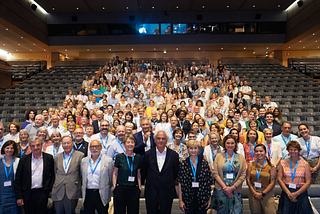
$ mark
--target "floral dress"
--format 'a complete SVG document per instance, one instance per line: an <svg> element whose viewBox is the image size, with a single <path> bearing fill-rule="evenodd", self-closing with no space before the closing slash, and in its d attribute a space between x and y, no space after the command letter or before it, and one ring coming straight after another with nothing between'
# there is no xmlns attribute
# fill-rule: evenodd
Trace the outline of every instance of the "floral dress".
<svg viewBox="0 0 320 214"><path fill-rule="evenodd" d="M190 206L196 199L198 207L198 211L197 214L207 214L206 203L210 200L211 186L213 180L211 172L207 161L202 158L198 158L198 161L196 175L196 181L199 182L199 188L191 188L194 180L193 174L190 162L190 158L183 161L179 171L178 181L181 185L182 199L185 204L186 208L186 213L190 213Z"/></svg>
<svg viewBox="0 0 320 214"><path fill-rule="evenodd" d="M218 214L243 214L242 195L241 193L234 193L234 198L230 198L225 194L223 190L220 190L214 189L212 197L211 205L211 209L212 209L216 210ZM229 168L227 159L225 159L225 161L223 165L223 177L222 179L224 183L225 183L227 187L231 187L235 183L235 179L237 176L238 172L240 168L240 164L238 160L238 154L235 154L231 169L231 173L233 173L233 179L227 179L226 173L229 173Z"/></svg>

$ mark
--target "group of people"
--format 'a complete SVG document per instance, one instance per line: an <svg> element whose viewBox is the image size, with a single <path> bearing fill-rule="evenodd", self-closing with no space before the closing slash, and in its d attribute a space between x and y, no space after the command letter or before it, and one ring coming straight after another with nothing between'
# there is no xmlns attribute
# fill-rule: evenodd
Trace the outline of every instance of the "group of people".
<svg viewBox="0 0 320 214"><path fill-rule="evenodd" d="M78 95L74 96L71 90L60 108L44 110L39 114L35 109L29 109L26 113L26 120L21 126L14 122L9 123L7 129L10 134L4 135L4 126L0 123L1 160L5 163L0 166L1 175L0 180L3 184L0 188L0 213L21 213L22 206L26 214L47 213L49 196L53 202L56 213L74 213L80 197L83 202L84 213L108 213L109 203L113 196L114 213L139 213L139 200L143 184L147 213L171 213L173 199L179 197L179 208L186 213L205 213L209 210L214 210L218 213L243 213L242 187L245 183L249 188L249 205L252 213L300 213L313 213L307 192L311 184L320 184L319 167L320 137L310 136L308 126L302 123L299 127L300 137L291 133L291 125L289 121L284 121L276 103L270 101L270 97L265 97L265 104L261 105L261 98L247 85L247 81L241 82L236 74L231 74L221 63L214 69L212 65L186 66L178 63L157 65L156 61L136 63L130 60L121 62L117 57L101 69L91 80L87 77ZM283 189L278 207L275 202L273 192L276 182Z"/></svg>

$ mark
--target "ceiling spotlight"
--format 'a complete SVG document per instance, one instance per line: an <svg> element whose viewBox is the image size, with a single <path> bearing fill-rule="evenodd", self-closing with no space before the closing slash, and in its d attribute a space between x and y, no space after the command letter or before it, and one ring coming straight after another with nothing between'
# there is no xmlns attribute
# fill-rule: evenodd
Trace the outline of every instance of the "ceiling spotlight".
<svg viewBox="0 0 320 214"><path fill-rule="evenodd" d="M17 45L20 46L20 44Z"/></svg>
<svg viewBox="0 0 320 214"><path fill-rule="evenodd" d="M165 51L163 51L163 53L168 53Z"/></svg>
<svg viewBox="0 0 320 214"><path fill-rule="evenodd" d="M223 47L220 49L223 50Z"/></svg>
<svg viewBox="0 0 320 214"><path fill-rule="evenodd" d="M268 49L268 47L265 48Z"/></svg>
<svg viewBox="0 0 320 214"><path fill-rule="evenodd" d="M79 10L78 6L76 9L77 10Z"/></svg>
<svg viewBox="0 0 320 214"><path fill-rule="evenodd" d="M301 40L300 43L302 42Z"/></svg>
<svg viewBox="0 0 320 214"><path fill-rule="evenodd" d="M178 50L178 48L175 49Z"/></svg>
<svg viewBox="0 0 320 214"><path fill-rule="evenodd" d="M156 48L153 49L156 50Z"/></svg>
<svg viewBox="0 0 320 214"><path fill-rule="evenodd" d="M177 5L176 8L177 9L180 7Z"/></svg>
<svg viewBox="0 0 320 214"><path fill-rule="evenodd" d="M35 45L35 44L36 43L32 44Z"/></svg>
<svg viewBox="0 0 320 214"><path fill-rule="evenodd" d="M105 8L106 7L102 7L103 11Z"/></svg>
<svg viewBox="0 0 320 214"><path fill-rule="evenodd" d="M5 29L8 30L8 28Z"/></svg>
<svg viewBox="0 0 320 214"><path fill-rule="evenodd" d="M111 51L111 49L108 50Z"/></svg>
<svg viewBox="0 0 320 214"><path fill-rule="evenodd" d="M278 4L278 8L280 8L280 4Z"/></svg>
<svg viewBox="0 0 320 214"><path fill-rule="evenodd" d="M313 37L315 34L316 33L313 33Z"/></svg>
<svg viewBox="0 0 320 214"><path fill-rule="evenodd" d="M252 53L255 54L255 52Z"/></svg>
<svg viewBox="0 0 320 214"><path fill-rule="evenodd" d="M17 49L16 51L18 51Z"/></svg>
<svg viewBox="0 0 320 214"><path fill-rule="evenodd" d="M32 51L31 48L30 51Z"/></svg>
<svg viewBox="0 0 320 214"><path fill-rule="evenodd" d="M5 44L2 45L5 46Z"/></svg>
<svg viewBox="0 0 320 214"><path fill-rule="evenodd" d="M288 47L289 49L291 48L289 47Z"/></svg>
<svg viewBox="0 0 320 214"><path fill-rule="evenodd" d="M67 51L67 49L64 50Z"/></svg>
<svg viewBox="0 0 320 214"><path fill-rule="evenodd" d="M53 8L52 6L52 10L55 10L54 6Z"/></svg>
<svg viewBox="0 0 320 214"><path fill-rule="evenodd" d="M314 41L317 42L317 41L318 40Z"/></svg>
<svg viewBox="0 0 320 214"><path fill-rule="evenodd" d="M202 6L203 10L205 7L203 4Z"/></svg>
<svg viewBox="0 0 320 214"><path fill-rule="evenodd" d="M127 5L126 9L128 10L129 8Z"/></svg>
<svg viewBox="0 0 320 214"><path fill-rule="evenodd" d="M243 48L246 49L246 47Z"/></svg>
<svg viewBox="0 0 320 214"><path fill-rule="evenodd" d="M229 5L227 5L227 8L229 8Z"/></svg>
<svg viewBox="0 0 320 214"><path fill-rule="evenodd" d="M154 9L154 6L152 6L152 9Z"/></svg>
<svg viewBox="0 0 320 214"><path fill-rule="evenodd" d="M86 50L89 51L89 49Z"/></svg>
<svg viewBox="0 0 320 214"><path fill-rule="evenodd" d="M201 50L200 46L199 49L200 50Z"/></svg>
<svg viewBox="0 0 320 214"><path fill-rule="evenodd" d="M253 9L254 8L257 6L253 5Z"/></svg>
<svg viewBox="0 0 320 214"><path fill-rule="evenodd" d="M320 46L316 47L319 48L319 47Z"/></svg>
<svg viewBox="0 0 320 214"><path fill-rule="evenodd" d="M43 50L46 51L46 49Z"/></svg>
<svg viewBox="0 0 320 214"><path fill-rule="evenodd" d="M134 50L132 49L131 49L132 51Z"/></svg>
<svg viewBox="0 0 320 214"><path fill-rule="evenodd" d="M22 35L21 38L23 39Z"/></svg>
<svg viewBox="0 0 320 214"><path fill-rule="evenodd" d="M305 48L304 46L303 48Z"/></svg>

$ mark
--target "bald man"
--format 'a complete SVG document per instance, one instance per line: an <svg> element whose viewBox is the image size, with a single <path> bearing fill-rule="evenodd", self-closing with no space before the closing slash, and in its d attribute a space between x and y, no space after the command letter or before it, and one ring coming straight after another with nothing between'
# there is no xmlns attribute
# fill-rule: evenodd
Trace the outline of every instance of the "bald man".
<svg viewBox="0 0 320 214"><path fill-rule="evenodd" d="M84 133L83 129L81 128L77 128L74 132L74 137L73 148L77 151L81 152L85 155L83 156L86 157L88 153L88 142L83 139Z"/></svg>
<svg viewBox="0 0 320 214"><path fill-rule="evenodd" d="M265 102L266 102L263 106L268 109L268 108L273 107L275 108L278 107L276 103L275 102L271 102L271 100L269 96L266 96L265 98Z"/></svg>

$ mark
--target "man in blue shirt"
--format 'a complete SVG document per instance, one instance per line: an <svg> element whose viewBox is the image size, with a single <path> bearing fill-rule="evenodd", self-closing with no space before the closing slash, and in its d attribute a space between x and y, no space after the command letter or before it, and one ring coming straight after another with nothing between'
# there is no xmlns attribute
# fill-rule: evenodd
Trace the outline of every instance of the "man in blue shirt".
<svg viewBox="0 0 320 214"><path fill-rule="evenodd" d="M111 96L112 97L108 98L107 102L108 100L108 104L113 106L114 109L115 107L115 105L119 102L117 98L115 98L115 92L113 92L112 91Z"/></svg>
<svg viewBox="0 0 320 214"><path fill-rule="evenodd" d="M101 101L103 96L103 92L104 91L100 90L99 86L98 89L93 92L93 96L96 97L96 102L98 102L99 104L100 99Z"/></svg>

